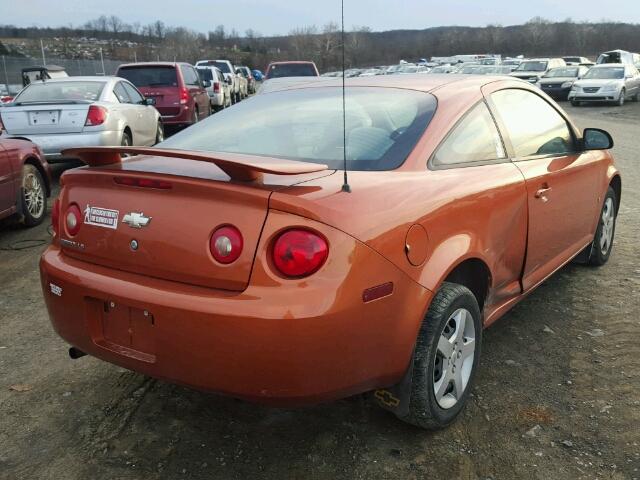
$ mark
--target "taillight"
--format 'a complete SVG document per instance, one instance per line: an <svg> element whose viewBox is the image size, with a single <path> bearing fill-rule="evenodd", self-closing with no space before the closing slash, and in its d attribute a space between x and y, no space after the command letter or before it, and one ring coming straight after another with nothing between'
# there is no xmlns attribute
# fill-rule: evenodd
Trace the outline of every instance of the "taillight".
<svg viewBox="0 0 640 480"><path fill-rule="evenodd" d="M180 104L187 104L189 99L189 92L186 87L182 87L180 90Z"/></svg>
<svg viewBox="0 0 640 480"><path fill-rule="evenodd" d="M273 260L274 264L281 274L287 277L298 278L310 275L317 271L324 263L328 256L328 245L325 239L312 231L299 229L291 229L281 234L274 243L273 250Z"/></svg>
<svg viewBox="0 0 640 480"><path fill-rule="evenodd" d="M103 124L106 120L107 116L107 110L103 107L96 105L90 105L85 123L85 126L95 126Z"/></svg>
<svg viewBox="0 0 640 480"><path fill-rule="evenodd" d="M57 197L54 201L51 216L51 221L52 227L54 234L54 236L58 236L59 234L60 207L60 201Z"/></svg>
<svg viewBox="0 0 640 480"><path fill-rule="evenodd" d="M229 264L235 261L239 257L242 252L243 246L243 239L241 233L236 227L229 225L225 225L216 230L211 237L210 242L210 250L212 255L217 262L224 264Z"/></svg>
<svg viewBox="0 0 640 480"><path fill-rule="evenodd" d="M82 214L80 209L76 203L71 203L67 209L65 216L65 226L67 233L71 236L75 236L79 231L82 224Z"/></svg>
<svg viewBox="0 0 640 480"><path fill-rule="evenodd" d="M214 82L213 85L213 89L214 93L219 93L220 91L220 83L218 82Z"/></svg>
<svg viewBox="0 0 640 480"><path fill-rule="evenodd" d="M115 183L121 185L138 187L147 188L160 189L167 190L172 188L172 183L165 181L152 179L135 177L114 177Z"/></svg>

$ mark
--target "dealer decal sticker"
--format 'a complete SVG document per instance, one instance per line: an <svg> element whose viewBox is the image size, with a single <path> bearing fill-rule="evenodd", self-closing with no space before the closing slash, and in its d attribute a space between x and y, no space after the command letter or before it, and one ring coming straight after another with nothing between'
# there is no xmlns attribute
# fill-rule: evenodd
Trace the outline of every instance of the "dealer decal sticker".
<svg viewBox="0 0 640 480"><path fill-rule="evenodd" d="M49 283L51 293L57 296L61 297L63 289L59 286L52 283Z"/></svg>
<svg viewBox="0 0 640 480"><path fill-rule="evenodd" d="M108 228L116 229L118 224L119 212L118 210L109 209L87 205L84 211L84 224L86 224Z"/></svg>

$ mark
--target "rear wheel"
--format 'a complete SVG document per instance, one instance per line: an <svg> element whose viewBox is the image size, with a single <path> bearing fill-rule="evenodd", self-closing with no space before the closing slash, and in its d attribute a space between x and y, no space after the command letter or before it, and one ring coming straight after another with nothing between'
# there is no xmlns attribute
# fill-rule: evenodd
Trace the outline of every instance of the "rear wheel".
<svg viewBox="0 0 640 480"><path fill-rule="evenodd" d="M194 109L192 119L192 124L194 124L198 123L199 119L199 113L197 109L198 108Z"/></svg>
<svg viewBox="0 0 640 480"><path fill-rule="evenodd" d="M475 374L480 355L482 328L480 311L476 298L468 288L458 284L445 282L435 296L420 329L413 356L413 371L408 415L398 417L408 423L424 428L432 429L443 428L452 422L462 410L468 398Z"/></svg>
<svg viewBox="0 0 640 480"><path fill-rule="evenodd" d="M128 131L124 131L122 137L121 142L121 146L126 147L132 146L132 140L131 135Z"/></svg>
<svg viewBox="0 0 640 480"><path fill-rule="evenodd" d="M617 103L618 106L623 106L625 102L626 96L626 91L623 87L622 89Z"/></svg>
<svg viewBox="0 0 640 480"><path fill-rule="evenodd" d="M42 176L36 167L30 164L25 164L22 169L21 198L23 218L22 221L24 225L29 227L39 225L43 220L46 213L46 188Z"/></svg>
<svg viewBox="0 0 640 480"><path fill-rule="evenodd" d="M580 106L581 104L582 103L576 100L572 99L571 98L571 102L570 100L572 106Z"/></svg>

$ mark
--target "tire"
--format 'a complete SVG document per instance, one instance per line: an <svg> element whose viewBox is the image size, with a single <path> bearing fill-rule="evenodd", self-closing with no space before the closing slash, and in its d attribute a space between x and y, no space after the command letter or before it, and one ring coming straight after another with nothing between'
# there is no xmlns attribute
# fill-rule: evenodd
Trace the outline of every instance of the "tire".
<svg viewBox="0 0 640 480"><path fill-rule="evenodd" d="M163 141L164 141L164 128L162 123L158 121L157 128L155 142L155 144L157 144Z"/></svg>
<svg viewBox="0 0 640 480"><path fill-rule="evenodd" d="M422 323L418 336L413 356L413 370L408 415L397 417L407 423L426 429L438 429L449 425L460 414L469 396L479 361L482 335L481 315L476 298L468 288L458 284L445 282L436 294ZM456 385L461 385L460 392L456 390ZM448 359L442 353L452 354ZM436 388L440 393L436 395Z"/></svg>
<svg viewBox="0 0 640 480"><path fill-rule="evenodd" d="M622 89L618 100L616 103L619 106L623 106L625 102L626 91L623 87Z"/></svg>
<svg viewBox="0 0 640 480"><path fill-rule="evenodd" d="M582 103L573 99L570 100L572 106L580 106L581 104Z"/></svg>
<svg viewBox="0 0 640 480"><path fill-rule="evenodd" d="M199 113L197 109L198 108L194 108L193 117L192 115L192 120L191 124L193 125L199 122Z"/></svg>
<svg viewBox="0 0 640 480"><path fill-rule="evenodd" d="M635 102L639 102L640 100L640 93L636 93L633 98L634 103Z"/></svg>
<svg viewBox="0 0 640 480"><path fill-rule="evenodd" d="M121 141L121 146L127 147L132 146L132 141L131 134L124 130Z"/></svg>
<svg viewBox="0 0 640 480"><path fill-rule="evenodd" d="M20 197L22 216L22 223L29 228L41 224L46 215L46 187L42 176L37 168L33 165L29 164L25 164L22 169L22 176L20 193Z"/></svg>
<svg viewBox="0 0 640 480"><path fill-rule="evenodd" d="M613 188L609 187L605 196L599 218L598 225L592 244L587 247L590 251L588 264L595 266L602 266L607 262L611 253L615 232L615 226L617 215L616 209L617 203L616 193Z"/></svg>

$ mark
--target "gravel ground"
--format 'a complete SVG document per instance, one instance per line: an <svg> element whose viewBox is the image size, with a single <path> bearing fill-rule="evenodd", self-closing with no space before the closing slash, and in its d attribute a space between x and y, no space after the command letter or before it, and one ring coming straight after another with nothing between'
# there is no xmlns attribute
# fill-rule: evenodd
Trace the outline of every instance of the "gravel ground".
<svg viewBox="0 0 640 480"><path fill-rule="evenodd" d="M353 479L390 478L572 479L581 478L624 479L640 478L640 293L639 234L640 186L640 104L634 103L621 107L566 107L581 127L594 126L610 130L616 142L614 152L623 176L623 194L613 254L607 266L597 269L569 264L485 333L482 362L471 401L458 422L442 432L426 432L404 425L360 396L311 408L292 410L266 408L173 386L87 357L77 361L68 360L66 344L54 334L48 320L39 285L38 258L48 238L46 225L27 231L6 220L0 227L0 479L161 479L194 478ZM42 240L41 244L19 251L5 249L25 239Z"/></svg>

